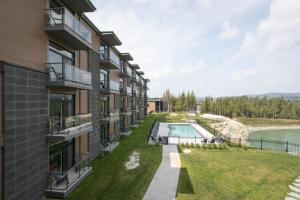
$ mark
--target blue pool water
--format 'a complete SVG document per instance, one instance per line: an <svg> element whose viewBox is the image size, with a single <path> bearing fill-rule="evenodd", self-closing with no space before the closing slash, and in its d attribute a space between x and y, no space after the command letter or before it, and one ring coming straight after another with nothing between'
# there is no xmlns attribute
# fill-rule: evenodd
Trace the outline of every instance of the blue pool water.
<svg viewBox="0 0 300 200"><path fill-rule="evenodd" d="M189 124L170 124L168 125L169 131L169 136L170 136L179 137L177 136L184 137L200 137L201 135L199 133L194 127Z"/></svg>

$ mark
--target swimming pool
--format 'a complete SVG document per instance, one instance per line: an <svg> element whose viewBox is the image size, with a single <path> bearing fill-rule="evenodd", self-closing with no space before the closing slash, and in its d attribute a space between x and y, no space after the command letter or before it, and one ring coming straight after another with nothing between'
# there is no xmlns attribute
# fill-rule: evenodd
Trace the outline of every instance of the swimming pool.
<svg viewBox="0 0 300 200"><path fill-rule="evenodd" d="M201 134L190 124L170 124L168 125L169 131L169 136L174 137L184 137L188 138L193 137L201 137Z"/></svg>

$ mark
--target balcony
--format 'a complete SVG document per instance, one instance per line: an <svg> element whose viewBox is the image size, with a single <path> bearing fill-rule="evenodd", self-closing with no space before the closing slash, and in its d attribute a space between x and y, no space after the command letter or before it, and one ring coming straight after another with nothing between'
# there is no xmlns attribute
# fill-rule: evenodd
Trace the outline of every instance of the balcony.
<svg viewBox="0 0 300 200"><path fill-rule="evenodd" d="M80 135L84 133L87 133L93 130L92 121L92 114L82 114L74 116L65 118L62 121L61 119L55 120L51 120L50 116L49 125L50 132L47 136L47 139L50 140L66 141L79 136Z"/></svg>
<svg viewBox="0 0 300 200"><path fill-rule="evenodd" d="M119 82L113 81L114 80L109 80L105 79L107 80L100 80L100 91L104 94L116 93L120 92L120 86Z"/></svg>
<svg viewBox="0 0 300 200"><path fill-rule="evenodd" d="M102 66L108 69L119 69L120 67L120 61L118 56L116 52L110 47L101 47L100 52L100 62L101 66Z"/></svg>
<svg viewBox="0 0 300 200"><path fill-rule="evenodd" d="M121 78L129 78L130 77L127 71L127 67L125 63L122 63L120 69L120 74L119 74Z"/></svg>
<svg viewBox="0 0 300 200"><path fill-rule="evenodd" d="M60 7L56 8L46 9L46 22L45 31L50 34L64 41L76 49L90 49L92 48L91 43L91 32L77 19L75 17L72 13L65 8L63 7Z"/></svg>
<svg viewBox="0 0 300 200"><path fill-rule="evenodd" d="M82 69L76 67L72 65L65 63L48 63L49 73L49 79L48 86L53 87L64 87L74 89L83 89L92 90L92 84L91 73Z"/></svg>
<svg viewBox="0 0 300 200"><path fill-rule="evenodd" d="M119 137L115 137L111 139L103 142L102 148L101 150L105 153L110 153L116 149L119 145L120 144L119 141Z"/></svg>
<svg viewBox="0 0 300 200"><path fill-rule="evenodd" d="M85 160L78 163L66 172L49 172L48 177L48 187L45 192L46 192L46 196L58 198L64 198L72 191L90 174L92 170L92 168L88 160Z"/></svg>
<svg viewBox="0 0 300 200"><path fill-rule="evenodd" d="M132 132L130 128L128 127L122 126L120 129L120 135L125 136L129 136Z"/></svg>

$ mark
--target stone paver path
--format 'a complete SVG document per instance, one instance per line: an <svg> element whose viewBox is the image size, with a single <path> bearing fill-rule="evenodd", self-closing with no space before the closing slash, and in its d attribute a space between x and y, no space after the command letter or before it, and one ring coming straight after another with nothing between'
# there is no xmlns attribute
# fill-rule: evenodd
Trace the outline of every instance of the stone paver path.
<svg viewBox="0 0 300 200"><path fill-rule="evenodd" d="M286 195L285 200L300 200L300 175L296 180L295 178L294 184L293 182L290 186L289 184L289 190L290 188L291 192L287 193L287 197Z"/></svg>
<svg viewBox="0 0 300 200"><path fill-rule="evenodd" d="M146 200L174 200L176 195L176 191L177 187L181 164L180 159L176 145L163 145L163 154L162 161L155 175L152 180L150 185L147 190L143 199Z"/></svg>

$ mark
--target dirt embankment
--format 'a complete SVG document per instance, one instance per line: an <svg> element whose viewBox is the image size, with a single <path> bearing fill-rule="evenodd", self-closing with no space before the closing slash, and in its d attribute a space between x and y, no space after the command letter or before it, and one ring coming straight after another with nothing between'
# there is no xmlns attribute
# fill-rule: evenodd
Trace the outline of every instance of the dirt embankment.
<svg viewBox="0 0 300 200"><path fill-rule="evenodd" d="M202 114L201 117L218 121L218 122L211 124L211 127L216 129L218 131L223 135L227 137L234 138L236 138L247 139L251 131L268 130L290 129L300 129L300 125L276 126L266 126L258 127L248 126L244 124L227 117L222 116L218 115L208 114Z"/></svg>

